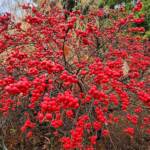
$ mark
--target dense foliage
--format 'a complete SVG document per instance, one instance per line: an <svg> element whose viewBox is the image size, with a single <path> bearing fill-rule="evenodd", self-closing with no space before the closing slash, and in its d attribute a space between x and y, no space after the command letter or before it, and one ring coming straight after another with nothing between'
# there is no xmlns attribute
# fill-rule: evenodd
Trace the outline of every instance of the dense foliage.
<svg viewBox="0 0 150 150"><path fill-rule="evenodd" d="M5 140L7 141L4 129L8 131L13 129L18 140L23 141L22 139L29 141L33 144L36 137L40 138L43 145L42 141L47 140L50 148L57 149L84 149L89 150L96 149L99 142L105 143L106 149L127 149L128 147L135 148L139 147L143 149L147 148L150 131L149 125L150 123L149 109L150 105L149 72L150 58L148 55L149 45L148 41L141 36L145 31L144 27L133 27L133 24L141 24L144 20L143 16L137 19L134 15L142 9L142 3L139 1L130 14L125 13L124 8L116 11L109 10L109 15L102 9L91 11L87 15L83 15L79 10L70 12L66 10L52 9L48 12L40 12L35 7L31 8L27 5L23 5L23 9L32 9L32 15L26 17L25 21L29 28L23 29L21 23L16 24L11 22L9 13L0 17L0 34L1 38L0 43L1 48L0 51L3 56L0 67L0 110L3 121L1 128Z"/></svg>

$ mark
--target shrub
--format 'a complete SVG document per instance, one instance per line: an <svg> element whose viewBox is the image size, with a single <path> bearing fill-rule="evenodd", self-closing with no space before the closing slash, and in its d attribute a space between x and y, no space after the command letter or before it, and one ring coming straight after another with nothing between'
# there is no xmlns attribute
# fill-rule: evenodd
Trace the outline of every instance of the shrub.
<svg viewBox="0 0 150 150"><path fill-rule="evenodd" d="M9 13L0 17L1 32L1 53L5 53L0 69L0 110L4 123L2 129L4 137L10 133L5 134L4 131L15 130L17 140L24 144L26 139L34 145L36 141L39 137L43 146L46 140L51 149L59 149L63 147L65 149L98 149L97 147L99 142L105 143L108 149L126 149L128 144L131 148L136 148L144 141L145 146L141 144L141 148L145 149L147 145L146 139L148 138L150 131L149 127L150 119L148 112L150 104L150 99L148 83L148 67L150 63L146 43L147 41L140 36L145 32L144 27L132 27L132 23L137 21L134 17L134 13L142 8L140 1L135 7L131 14L126 14L123 8L118 11L109 12L109 14L106 18L106 13L102 10L89 11L88 15L82 15L79 10L71 12L63 10L53 9L48 13L43 13L32 7L33 16L26 16L25 22L29 25L26 31L22 29L21 23L14 24L10 19ZM67 19L64 14L67 14ZM16 144L15 147L20 146Z"/></svg>

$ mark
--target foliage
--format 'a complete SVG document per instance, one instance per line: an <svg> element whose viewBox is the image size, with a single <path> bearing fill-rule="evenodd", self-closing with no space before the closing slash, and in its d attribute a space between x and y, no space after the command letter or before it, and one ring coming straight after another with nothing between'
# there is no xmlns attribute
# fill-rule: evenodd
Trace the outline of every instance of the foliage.
<svg viewBox="0 0 150 150"><path fill-rule="evenodd" d="M107 149L125 149L129 148L136 149L146 149L148 144L147 140L150 133L149 125L150 121L149 113L150 101L150 90L148 84L149 79L148 77L150 61L148 54L149 45L148 41L141 36L146 30L142 27L133 27L133 23L143 23L143 16L137 20L134 15L142 9L140 1L129 15L122 8L119 10L109 10L109 15L103 10L98 9L89 12L88 15L84 15L78 10L70 12L66 10L52 9L48 12L40 11L27 5L23 6L24 9L31 9L33 14L26 17L25 22L29 25L27 29L23 30L20 23L16 24L10 20L10 13L0 17L0 33L1 38L0 43L1 48L0 52L6 54L5 58L0 66L0 110L2 118L5 122L1 128L5 140L10 131L10 125L13 132L19 143L25 144L27 140L34 145L37 139L41 139L43 148L48 147L52 149L85 149L87 150L98 149L98 143L103 142ZM22 149L17 143L15 147Z"/></svg>
<svg viewBox="0 0 150 150"><path fill-rule="evenodd" d="M142 0L143 4L143 8L141 12L141 14L145 14L145 21L143 25L146 29L147 31L145 35L150 38L149 34L150 30L150 5L149 0Z"/></svg>
<svg viewBox="0 0 150 150"><path fill-rule="evenodd" d="M141 11L136 13L135 15L137 18L141 16L142 15L144 15L145 21L141 24L145 29L147 32L145 33L145 37L148 37L149 38L150 24L150 5L149 0L142 0L142 2L143 6ZM134 4L130 1L126 2L128 7L126 7L128 12L129 11L130 11L133 5ZM134 25L137 26L139 25Z"/></svg>

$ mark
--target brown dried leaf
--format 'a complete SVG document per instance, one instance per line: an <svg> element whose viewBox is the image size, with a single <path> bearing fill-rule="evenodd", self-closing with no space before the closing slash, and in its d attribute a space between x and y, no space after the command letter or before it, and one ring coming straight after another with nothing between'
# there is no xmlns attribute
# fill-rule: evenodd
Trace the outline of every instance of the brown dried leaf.
<svg viewBox="0 0 150 150"><path fill-rule="evenodd" d="M123 69L123 74L124 76L128 75L128 73L130 69L128 64L126 60L123 61L122 71Z"/></svg>
<svg viewBox="0 0 150 150"><path fill-rule="evenodd" d="M26 31L32 26L30 24L26 22L22 22L21 27L22 30Z"/></svg>

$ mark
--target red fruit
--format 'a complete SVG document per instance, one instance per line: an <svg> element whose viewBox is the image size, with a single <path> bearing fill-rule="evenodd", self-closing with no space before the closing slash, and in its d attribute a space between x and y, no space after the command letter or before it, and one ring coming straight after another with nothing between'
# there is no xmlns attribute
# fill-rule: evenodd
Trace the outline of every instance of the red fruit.
<svg viewBox="0 0 150 150"><path fill-rule="evenodd" d="M47 120L51 120L52 118L52 114L51 113L47 113L45 117L46 117Z"/></svg>

